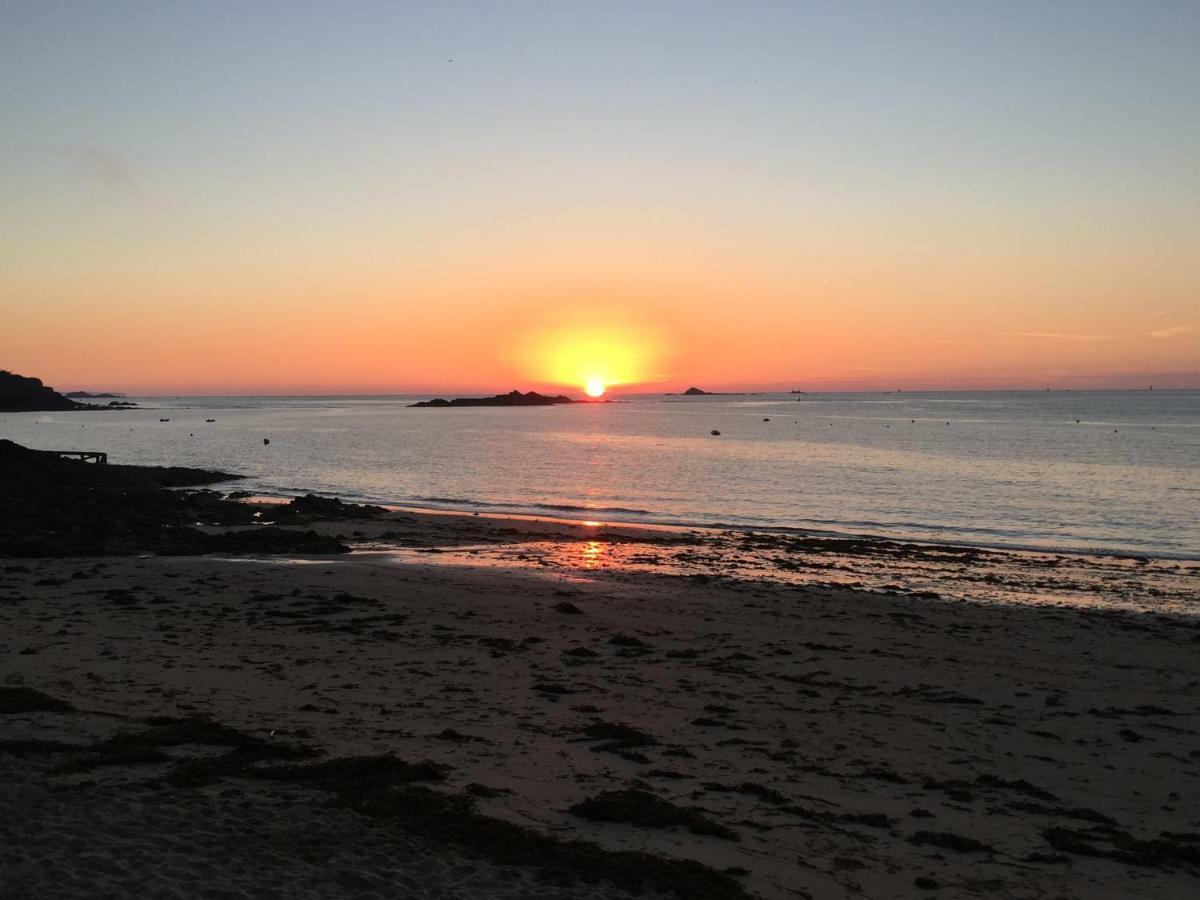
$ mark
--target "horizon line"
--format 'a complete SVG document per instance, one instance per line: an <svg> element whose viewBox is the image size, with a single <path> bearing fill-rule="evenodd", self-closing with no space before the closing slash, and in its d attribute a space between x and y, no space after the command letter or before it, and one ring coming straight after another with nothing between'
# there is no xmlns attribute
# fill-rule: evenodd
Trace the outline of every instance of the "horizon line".
<svg viewBox="0 0 1200 900"><path fill-rule="evenodd" d="M1030 393L1177 392L1200 391L1200 382L1195 386L1101 386L1071 387L1056 386L1034 387L967 387L945 388L932 387L900 388L780 389L750 388L738 390L712 390L701 396L720 396L832 394L888 394L909 393L914 394L945 393ZM458 390L422 391L416 390L376 391L328 390L277 392L234 391L230 392L121 392L124 396L161 399L190 397L199 398L223 397L300 398L320 397L337 398L399 398L491 396L505 394L509 391L492 392L488 389L462 391ZM683 391L632 390L628 391L610 390L604 396L646 397L650 396L675 397L683 396Z"/></svg>

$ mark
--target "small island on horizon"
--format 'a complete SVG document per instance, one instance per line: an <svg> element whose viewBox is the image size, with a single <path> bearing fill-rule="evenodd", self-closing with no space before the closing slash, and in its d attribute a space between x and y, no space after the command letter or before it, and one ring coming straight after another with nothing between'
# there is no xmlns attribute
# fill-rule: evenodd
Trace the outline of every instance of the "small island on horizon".
<svg viewBox="0 0 1200 900"><path fill-rule="evenodd" d="M762 392L714 392L705 390L695 386L693 386L680 393L666 393L665 396L743 396L764 393Z"/></svg>
<svg viewBox="0 0 1200 900"><path fill-rule="evenodd" d="M508 393L488 397L476 398L462 397L449 400L439 398L410 404L410 408L485 407L512 407L545 406L576 403L581 401L576 401L564 395L549 396L533 391L523 393L514 389Z"/></svg>

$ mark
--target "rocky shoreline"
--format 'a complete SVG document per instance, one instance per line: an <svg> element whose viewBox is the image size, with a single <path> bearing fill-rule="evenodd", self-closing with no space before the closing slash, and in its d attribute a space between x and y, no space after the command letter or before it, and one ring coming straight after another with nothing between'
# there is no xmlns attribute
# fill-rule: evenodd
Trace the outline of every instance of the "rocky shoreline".
<svg viewBox="0 0 1200 900"><path fill-rule="evenodd" d="M348 548L333 537L312 532L260 526L258 511L206 486L237 481L241 476L228 473L179 467L144 467L90 463L61 458L52 452L31 450L6 440L0 440L0 557L46 557L127 555L137 553L188 555L208 553L318 553L345 552ZM275 522L294 526L324 518L327 512L314 497L318 510L303 498L274 513Z"/></svg>

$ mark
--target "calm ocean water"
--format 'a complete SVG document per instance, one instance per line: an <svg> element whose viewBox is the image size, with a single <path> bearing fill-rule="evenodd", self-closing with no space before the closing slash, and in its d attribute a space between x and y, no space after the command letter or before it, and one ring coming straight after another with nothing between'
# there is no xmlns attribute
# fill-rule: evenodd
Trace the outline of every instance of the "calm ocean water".
<svg viewBox="0 0 1200 900"><path fill-rule="evenodd" d="M14 414L0 415L0 435L39 449L104 449L115 462L215 467L248 475L247 490L278 495L310 490L353 499L413 506L538 514L569 518L781 528L1078 551L1124 551L1185 558L1200 557L1200 391L1026 392L764 395L691 398L643 396L612 404L523 409L409 409L412 397L136 398L148 408L126 412Z"/></svg>

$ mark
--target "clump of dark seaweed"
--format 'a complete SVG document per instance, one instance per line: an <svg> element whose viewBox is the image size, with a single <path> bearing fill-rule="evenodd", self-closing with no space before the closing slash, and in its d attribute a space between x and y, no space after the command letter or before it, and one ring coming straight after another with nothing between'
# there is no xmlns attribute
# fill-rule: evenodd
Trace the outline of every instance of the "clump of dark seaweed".
<svg viewBox="0 0 1200 900"><path fill-rule="evenodd" d="M1187 836L1164 832L1152 839L1140 839L1113 826L1097 825L1086 831L1065 827L1054 827L1043 830L1043 836L1056 851L1078 855L1112 859L1131 865L1168 868L1180 864L1195 866L1200 865L1200 845Z"/></svg>
<svg viewBox="0 0 1200 900"><path fill-rule="evenodd" d="M88 745L52 740L32 738L8 739L0 740L0 751L21 757L38 756L87 751Z"/></svg>
<svg viewBox="0 0 1200 900"><path fill-rule="evenodd" d="M261 739L203 717L178 718L161 716L153 716L142 720L149 728L141 731L120 733L96 745L96 750L129 750L139 748L154 748L180 746L190 744L209 746L242 747L263 743Z"/></svg>
<svg viewBox="0 0 1200 900"><path fill-rule="evenodd" d="M411 786L355 796L347 803L362 814L418 832L430 839L464 847L501 865L535 866L544 876L565 883L604 879L639 895L647 887L688 900L738 900L750 896L734 877L693 860L677 859L638 852L608 850L588 841L565 840L475 812L471 796L455 795L419 786Z"/></svg>
<svg viewBox="0 0 1200 900"><path fill-rule="evenodd" d="M707 790L718 792L734 792L753 796L765 802L775 805L782 805L788 802L787 798L778 791L760 784L752 782L744 782L738 785L734 786L713 782L707 782L702 786Z"/></svg>
<svg viewBox="0 0 1200 900"><path fill-rule="evenodd" d="M66 701L53 697L31 688L20 686L0 686L0 714L15 714L39 712L74 712L74 706Z"/></svg>
<svg viewBox="0 0 1200 900"><path fill-rule="evenodd" d="M344 757L303 765L279 765L256 768L248 773L251 777L282 782L301 782L340 792L379 788L416 782L442 782L452 767L445 764L426 761L410 763L390 754L384 755Z"/></svg>
<svg viewBox="0 0 1200 900"><path fill-rule="evenodd" d="M656 745L658 741L652 736L632 726L622 723L611 723L603 721L596 721L585 727L584 732L588 737L619 742L625 747L646 746Z"/></svg>
<svg viewBox="0 0 1200 900"><path fill-rule="evenodd" d="M74 774L88 772L106 766L122 766L152 764L167 762L172 758L162 751L154 748L131 748L129 749L118 749L107 752L85 752L73 759L62 764L51 770L51 774Z"/></svg>
<svg viewBox="0 0 1200 900"><path fill-rule="evenodd" d="M737 832L710 819L696 807L682 807L639 788L604 792L575 804L568 809L572 814L594 821L620 822L655 828L668 828L678 825L685 826L693 834L710 835L733 841L741 840Z"/></svg>
<svg viewBox="0 0 1200 900"><path fill-rule="evenodd" d="M918 831L909 838L910 842L917 845L929 845L958 852L993 852L993 848L986 844L975 839L949 832Z"/></svg>

